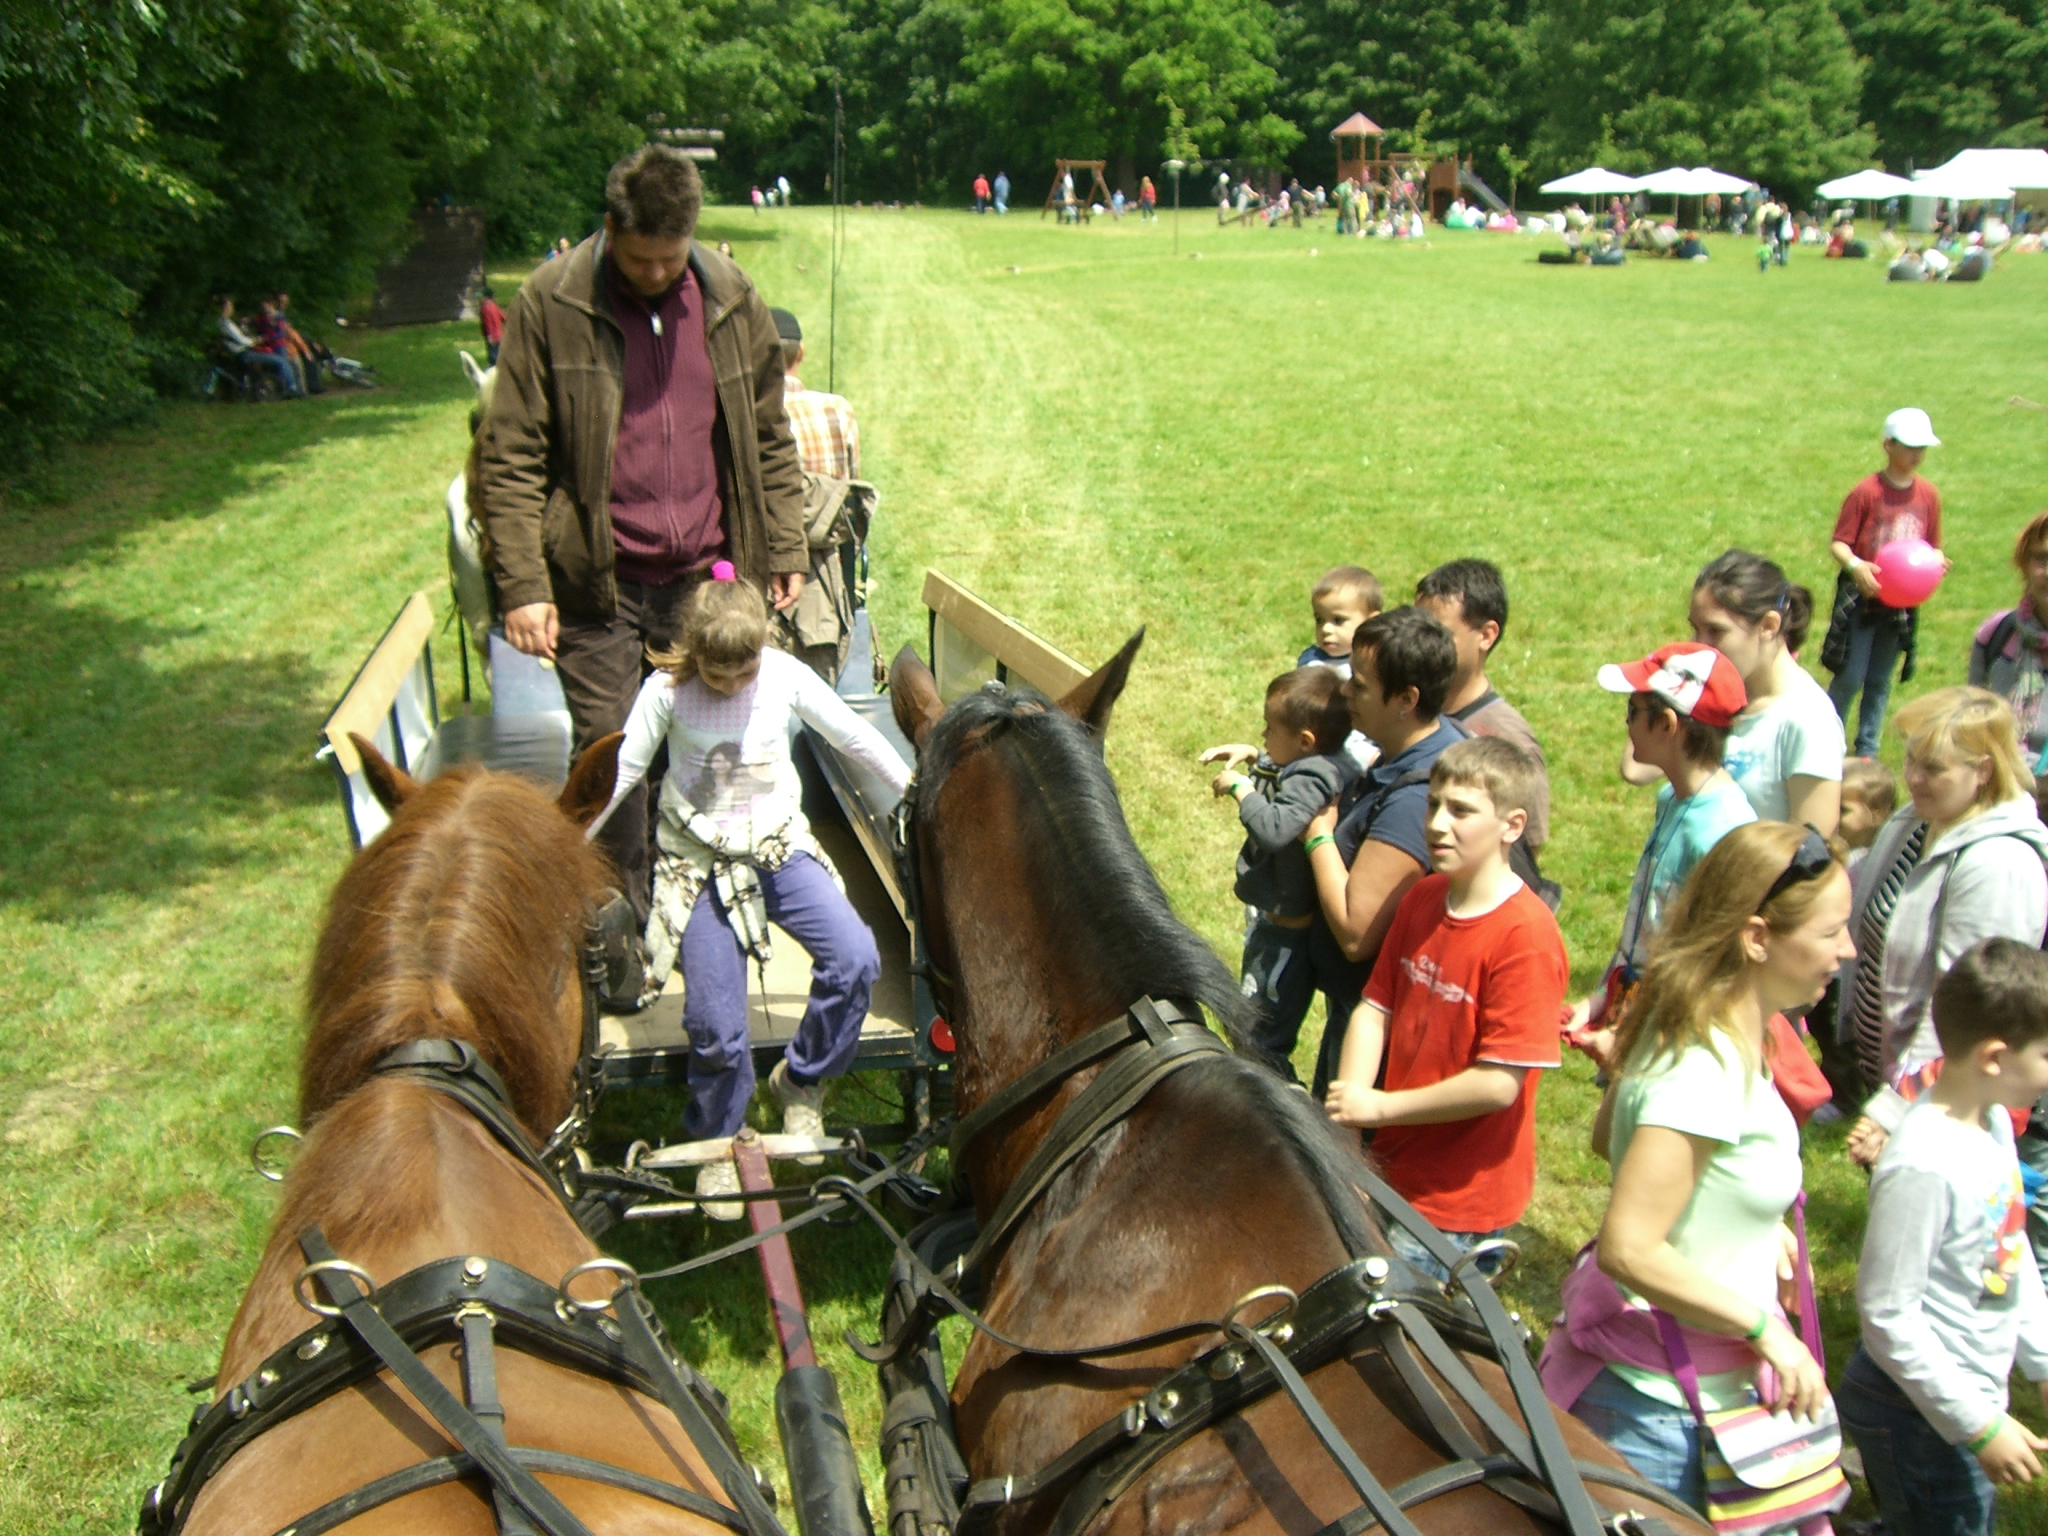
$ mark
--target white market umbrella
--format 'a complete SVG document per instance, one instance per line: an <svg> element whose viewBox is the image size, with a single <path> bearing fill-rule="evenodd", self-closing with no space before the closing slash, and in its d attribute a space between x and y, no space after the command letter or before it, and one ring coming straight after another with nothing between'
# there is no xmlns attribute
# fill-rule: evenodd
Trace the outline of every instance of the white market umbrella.
<svg viewBox="0 0 2048 1536"><path fill-rule="evenodd" d="M1830 201L1877 201L1913 194L1915 185L1912 181L1875 169L1867 169L1821 184L1817 189L1818 196Z"/></svg>
<svg viewBox="0 0 2048 1536"><path fill-rule="evenodd" d="M1601 196L1632 193L1642 185L1637 179L1597 166L1593 166L1579 172L1542 184L1539 190L1544 194Z"/></svg>
<svg viewBox="0 0 2048 1536"><path fill-rule="evenodd" d="M1690 196L1703 194L1705 190L1698 185L1695 172L1685 167L1676 166L1655 172L1639 180L1638 189L1656 195Z"/></svg>
<svg viewBox="0 0 2048 1536"><path fill-rule="evenodd" d="M1746 192L1756 184L1743 178L1708 167L1695 167L1691 173L1697 192L1701 195L1717 193L1725 196Z"/></svg>

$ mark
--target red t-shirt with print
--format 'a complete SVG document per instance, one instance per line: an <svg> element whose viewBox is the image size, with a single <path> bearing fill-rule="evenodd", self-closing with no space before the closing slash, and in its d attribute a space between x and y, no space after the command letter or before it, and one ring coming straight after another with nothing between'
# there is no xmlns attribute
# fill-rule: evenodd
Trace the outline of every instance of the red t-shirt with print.
<svg viewBox="0 0 2048 1536"><path fill-rule="evenodd" d="M1400 902L1365 991L1365 1000L1387 1013L1384 1087L1389 1092L1439 1083L1480 1062L1544 1070L1560 1066L1559 1021L1568 986L1568 960L1556 919L1527 886L1490 912L1469 919L1447 913L1448 877L1433 874L1419 881ZM1388 1182L1442 1230L1457 1232L1488 1232L1519 1220L1533 1193L1535 1169L1535 1108L1539 1073L1526 1072L1515 1103L1478 1117L1439 1124L1383 1127L1374 1138L1373 1151Z"/></svg>
<svg viewBox="0 0 2048 1536"><path fill-rule="evenodd" d="M1861 481L1844 500L1831 540L1849 545L1859 560L1874 560L1882 545L1907 539L1922 539L1939 549L1941 542L1941 508L1938 490L1917 474L1908 488L1893 486L1880 472Z"/></svg>

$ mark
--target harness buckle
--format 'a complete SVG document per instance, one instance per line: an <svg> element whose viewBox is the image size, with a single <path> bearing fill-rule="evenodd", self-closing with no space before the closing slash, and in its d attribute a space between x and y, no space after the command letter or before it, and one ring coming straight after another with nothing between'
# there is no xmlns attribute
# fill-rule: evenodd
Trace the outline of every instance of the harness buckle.
<svg viewBox="0 0 2048 1536"><path fill-rule="evenodd" d="M572 1267L563 1277L557 1288L555 1311L563 1322L573 1322L576 1314L597 1314L608 1310L626 1293L637 1288L639 1279L637 1271L624 1261L606 1257L600 1257ZM607 1297L594 1301L581 1300L571 1295L569 1288L573 1282L584 1274L600 1271L609 1272L620 1276L620 1283Z"/></svg>
<svg viewBox="0 0 2048 1536"><path fill-rule="evenodd" d="M343 1315L343 1307L322 1303L315 1299L307 1284L315 1275L326 1273L347 1275L363 1283L364 1289L358 1300L373 1296L378 1288L373 1276L364 1268L348 1260L336 1258L309 1263L293 1279L293 1294L299 1305L306 1310L322 1317L337 1318Z"/></svg>
<svg viewBox="0 0 2048 1536"><path fill-rule="evenodd" d="M1476 1244L1461 1255L1450 1267L1445 1288L1459 1284L1463 1272L1496 1255L1500 1256L1499 1266L1491 1271L1480 1270L1482 1276L1491 1282L1503 1279L1515 1269L1521 1256L1519 1243L1509 1238L1491 1238Z"/></svg>
<svg viewBox="0 0 2048 1536"><path fill-rule="evenodd" d="M303 1136L296 1128L286 1125L278 1125L260 1131L250 1144L249 1158L252 1169L267 1182L282 1182L286 1173L269 1165L261 1157L261 1150L267 1140L277 1137L289 1138L294 1141L303 1141Z"/></svg>
<svg viewBox="0 0 2048 1536"><path fill-rule="evenodd" d="M1256 1302L1273 1297L1284 1298L1283 1304L1249 1327L1283 1345L1293 1337L1292 1323L1299 1301L1298 1293L1287 1287L1275 1284L1255 1288L1238 1299L1225 1313L1222 1322L1226 1328L1239 1320L1239 1315Z"/></svg>

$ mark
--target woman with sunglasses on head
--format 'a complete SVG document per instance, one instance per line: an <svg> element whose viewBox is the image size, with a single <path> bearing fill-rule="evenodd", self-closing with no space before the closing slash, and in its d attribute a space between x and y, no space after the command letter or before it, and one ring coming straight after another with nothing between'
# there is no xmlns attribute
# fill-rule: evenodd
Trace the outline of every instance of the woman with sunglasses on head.
<svg viewBox="0 0 2048 1536"><path fill-rule="evenodd" d="M1754 822L1729 831L1697 865L1654 944L1618 1040L1616 1072L1595 1122L1595 1146L1615 1165L1610 1203L1595 1245L1565 1281L1565 1324L1551 1333L1540 1368L1551 1400L1573 1412L1660 1486L1705 1509L1701 1432L1657 1313L1674 1319L1705 1411L1739 1407L1762 1395L1767 1406L1810 1418L1828 1399L1824 1372L1784 1316L1795 1284L1795 1244L1784 1220L1801 1193L1798 1128L1772 1081L1772 1017L1812 1003L1853 950L1848 934L1851 883L1818 833L1782 822Z"/></svg>
<svg viewBox="0 0 2048 1536"><path fill-rule="evenodd" d="M1935 985L1958 956L1982 939L2004 937L2039 946L2048 923L2048 832L2041 824L2011 708L1982 687L1953 687L1925 695L1898 712L1893 723L1905 740L1905 784L1911 800L1887 821L1857 871L1852 927L1860 958L1844 975L1840 989L1863 1075L1875 1092L1848 1140L1850 1156L1871 1167L1908 1105L1931 1080L1942 1055L1930 1011Z"/></svg>

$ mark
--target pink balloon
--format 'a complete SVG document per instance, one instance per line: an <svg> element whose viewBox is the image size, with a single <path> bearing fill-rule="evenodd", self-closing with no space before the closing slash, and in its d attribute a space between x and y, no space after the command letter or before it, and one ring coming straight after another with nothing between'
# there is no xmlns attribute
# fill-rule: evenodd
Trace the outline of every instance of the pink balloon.
<svg viewBox="0 0 2048 1536"><path fill-rule="evenodd" d="M1942 553L1924 540L1916 538L1891 542L1881 547L1875 559L1879 586L1878 599L1887 607L1903 609L1915 608L1925 602L1939 586L1944 574Z"/></svg>

